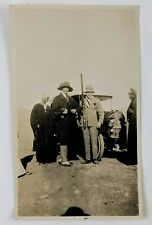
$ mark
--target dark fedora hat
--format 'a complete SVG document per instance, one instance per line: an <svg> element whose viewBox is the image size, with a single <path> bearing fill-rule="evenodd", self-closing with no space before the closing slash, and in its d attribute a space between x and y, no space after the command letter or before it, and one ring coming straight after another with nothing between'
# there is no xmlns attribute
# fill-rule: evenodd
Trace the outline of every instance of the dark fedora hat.
<svg viewBox="0 0 152 225"><path fill-rule="evenodd" d="M73 88L71 87L69 82L67 81L63 81L65 82L62 82L58 88L58 90L61 90L66 87L67 89L68 87L70 93L71 92L73 91Z"/></svg>

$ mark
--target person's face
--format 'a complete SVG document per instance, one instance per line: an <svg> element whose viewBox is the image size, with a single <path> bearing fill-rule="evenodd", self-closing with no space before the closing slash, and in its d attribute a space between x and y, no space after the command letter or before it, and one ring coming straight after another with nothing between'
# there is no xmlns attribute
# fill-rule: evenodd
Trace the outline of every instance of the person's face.
<svg viewBox="0 0 152 225"><path fill-rule="evenodd" d="M69 88L68 87L64 87L62 90L64 94L67 94L69 92Z"/></svg>
<svg viewBox="0 0 152 225"><path fill-rule="evenodd" d="M93 93L91 92L87 92L86 95L87 97L91 98L93 95Z"/></svg>
<svg viewBox="0 0 152 225"><path fill-rule="evenodd" d="M45 97L42 99L44 104L48 102L49 101L49 97Z"/></svg>

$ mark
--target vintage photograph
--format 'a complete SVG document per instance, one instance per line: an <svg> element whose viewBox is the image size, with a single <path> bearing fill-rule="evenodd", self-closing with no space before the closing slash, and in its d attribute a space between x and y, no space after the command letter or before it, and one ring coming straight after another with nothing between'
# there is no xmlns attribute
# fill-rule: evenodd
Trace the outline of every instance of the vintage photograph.
<svg viewBox="0 0 152 225"><path fill-rule="evenodd" d="M11 5L10 10L11 40L11 66L12 72L11 77L12 83L14 118L14 158L16 191L15 196L16 206L15 211L18 218L28 217L37 218L66 217L97 218L117 216L126 218L140 217L142 213L141 184L142 179L140 171L141 165L140 130L140 44L139 21L139 8L134 6L83 6Z"/></svg>

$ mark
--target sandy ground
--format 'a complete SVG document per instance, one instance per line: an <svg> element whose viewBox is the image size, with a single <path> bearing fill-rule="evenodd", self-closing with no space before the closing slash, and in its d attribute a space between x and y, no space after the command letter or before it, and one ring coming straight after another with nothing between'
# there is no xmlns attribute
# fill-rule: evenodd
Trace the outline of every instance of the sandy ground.
<svg viewBox="0 0 152 225"><path fill-rule="evenodd" d="M78 160L73 161L73 166L69 168L61 166L56 163L45 164L43 165L38 165L34 156L31 162L27 163L27 169L32 172L32 175L26 175L18 179L18 207L17 211L19 216L59 216L64 214L68 211L70 215L83 215L87 214L93 216L133 216L138 215L138 201L137 178L137 166L128 166L121 162L115 157L110 158L105 156L99 165L89 164L80 164ZM32 153L32 143L33 135L29 123L30 113L23 110L19 112L18 131L18 153L20 159ZM70 208L72 207L78 207L76 208Z"/></svg>
<svg viewBox="0 0 152 225"><path fill-rule="evenodd" d="M128 166L120 162L114 158L104 158L98 165L90 164L84 165L77 161L73 161L73 167L64 167L55 163L41 165L37 165L34 157L32 161L28 164L28 168L32 173L32 175L26 175L18 179L18 185L19 189L18 194L19 199L18 206L18 216L59 216L63 214L71 207L78 207L86 214L93 216L133 216L138 215L138 206L137 183L137 170L136 166Z"/></svg>

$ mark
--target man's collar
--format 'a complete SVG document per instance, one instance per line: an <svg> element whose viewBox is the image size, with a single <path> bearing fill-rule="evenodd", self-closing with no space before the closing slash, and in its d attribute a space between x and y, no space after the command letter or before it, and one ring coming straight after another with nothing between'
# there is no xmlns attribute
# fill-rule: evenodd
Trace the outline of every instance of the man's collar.
<svg viewBox="0 0 152 225"><path fill-rule="evenodd" d="M94 98L93 94L92 96L87 96L86 94L86 98L92 100L90 99L94 99Z"/></svg>
<svg viewBox="0 0 152 225"><path fill-rule="evenodd" d="M64 98L66 98L67 99L67 97L66 94L62 90L61 93L64 96ZM67 94L68 95L68 94ZM69 96L68 97L69 97Z"/></svg>

